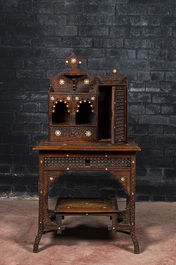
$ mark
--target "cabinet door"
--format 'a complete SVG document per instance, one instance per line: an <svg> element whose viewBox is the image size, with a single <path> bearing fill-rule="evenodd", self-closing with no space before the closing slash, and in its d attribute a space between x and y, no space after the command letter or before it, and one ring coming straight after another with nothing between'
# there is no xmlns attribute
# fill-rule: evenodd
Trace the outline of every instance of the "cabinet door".
<svg viewBox="0 0 176 265"><path fill-rule="evenodd" d="M112 89L112 110L111 129L111 135L112 143L123 141L127 141L127 96L127 86L125 85L121 85L117 86L113 86Z"/></svg>

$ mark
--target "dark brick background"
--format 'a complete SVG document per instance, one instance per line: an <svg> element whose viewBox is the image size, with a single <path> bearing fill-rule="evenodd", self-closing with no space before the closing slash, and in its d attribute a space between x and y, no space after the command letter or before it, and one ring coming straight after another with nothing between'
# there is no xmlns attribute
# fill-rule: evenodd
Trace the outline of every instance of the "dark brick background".
<svg viewBox="0 0 176 265"><path fill-rule="evenodd" d="M37 195L38 153L31 150L40 139L48 137L47 126L47 93L49 86L49 78L65 69L64 60L74 51L84 62L82 67L95 75L102 75L108 72L115 66L119 68L121 73L127 76L129 81L129 134L140 146L143 150L137 156L137 200L149 200L176 201L176 59L176 0L88 0L69 0L65 1L55 0L1 0L0 5L0 113L0 192L2 196ZM88 177L83 175L81 183L79 176L75 174L74 182L68 177L69 185L65 180L61 180L64 194L70 195L72 188L79 194L96 192L101 194L103 190L110 192L114 191L112 179L100 181L99 177Z"/></svg>

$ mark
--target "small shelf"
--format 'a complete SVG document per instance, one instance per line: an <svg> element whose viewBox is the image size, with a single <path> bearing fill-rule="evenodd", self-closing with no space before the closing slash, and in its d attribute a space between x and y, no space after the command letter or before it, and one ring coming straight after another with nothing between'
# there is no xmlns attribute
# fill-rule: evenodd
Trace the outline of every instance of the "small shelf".
<svg viewBox="0 0 176 265"><path fill-rule="evenodd" d="M75 213L79 214L84 213L117 213L118 211L118 207L117 202L115 198L108 199L96 198L92 199L88 198L87 199L83 198L75 198L77 199L71 198L59 198L56 205L55 209L55 213L68 213L72 214Z"/></svg>
<svg viewBox="0 0 176 265"><path fill-rule="evenodd" d="M60 126L72 126L72 123L70 122L64 122L60 123L52 122L51 125L53 126L57 126L55 127Z"/></svg>
<svg viewBox="0 0 176 265"><path fill-rule="evenodd" d="M70 122L65 122L61 123L50 123L51 126L56 127L60 127L64 126L62 127L66 126L64 127L68 126L69 128L69 126L74 127L87 127L87 126L91 127L95 127L96 125L96 123L95 122L89 123L77 124L73 124Z"/></svg>

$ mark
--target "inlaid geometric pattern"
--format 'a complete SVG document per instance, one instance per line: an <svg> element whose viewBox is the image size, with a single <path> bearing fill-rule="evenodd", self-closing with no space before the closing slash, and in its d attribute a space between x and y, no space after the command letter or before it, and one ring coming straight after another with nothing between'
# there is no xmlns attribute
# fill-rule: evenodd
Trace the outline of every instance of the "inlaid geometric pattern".
<svg viewBox="0 0 176 265"><path fill-rule="evenodd" d="M54 141L73 140L77 139L81 139L87 141L91 141L96 140L96 127L90 126L85 127L81 126L77 127L76 126L64 127L55 126L55 127L50 126L51 134L53 142ZM61 132L57 134L57 131Z"/></svg>
<svg viewBox="0 0 176 265"><path fill-rule="evenodd" d="M120 140L124 138L125 136L125 129L126 131L125 124L126 124L125 121L125 90L123 89L116 89L115 92L115 103L116 103L114 107L115 119L114 118L115 124L114 122L115 130L115 140Z"/></svg>
<svg viewBox="0 0 176 265"><path fill-rule="evenodd" d="M128 168L131 166L131 162L130 158L106 158L88 157L45 157L44 160L44 166L46 167L50 167L69 168L115 168Z"/></svg>

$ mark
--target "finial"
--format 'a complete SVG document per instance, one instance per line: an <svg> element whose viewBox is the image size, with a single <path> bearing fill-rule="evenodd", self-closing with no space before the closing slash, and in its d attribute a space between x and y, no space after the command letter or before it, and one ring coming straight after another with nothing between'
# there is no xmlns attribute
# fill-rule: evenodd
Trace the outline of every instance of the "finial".
<svg viewBox="0 0 176 265"><path fill-rule="evenodd" d="M69 58L67 58L65 62L67 63L65 64L70 64L71 70L73 72L78 71L77 66L79 65L77 64L82 64L82 60L80 59L73 53Z"/></svg>
<svg viewBox="0 0 176 265"><path fill-rule="evenodd" d="M117 74L118 73L118 69L114 67L112 70L113 75L114 74Z"/></svg>

